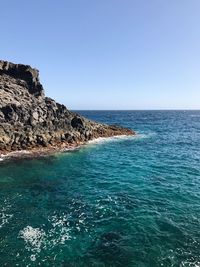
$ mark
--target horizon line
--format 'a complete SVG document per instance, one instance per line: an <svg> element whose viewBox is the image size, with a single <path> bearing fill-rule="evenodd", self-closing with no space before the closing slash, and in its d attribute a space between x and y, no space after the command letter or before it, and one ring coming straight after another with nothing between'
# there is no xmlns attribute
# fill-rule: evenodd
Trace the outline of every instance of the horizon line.
<svg viewBox="0 0 200 267"><path fill-rule="evenodd" d="M67 110L76 111L200 111L200 109L69 109Z"/></svg>

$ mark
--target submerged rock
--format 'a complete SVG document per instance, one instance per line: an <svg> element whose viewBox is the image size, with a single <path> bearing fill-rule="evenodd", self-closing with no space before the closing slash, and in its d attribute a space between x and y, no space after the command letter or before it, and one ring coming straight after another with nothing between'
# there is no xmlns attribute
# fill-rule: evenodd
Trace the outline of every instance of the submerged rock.
<svg viewBox="0 0 200 267"><path fill-rule="evenodd" d="M120 267L129 266L133 266L133 252L126 239L126 236L124 236L120 233L116 232L106 232L101 235L97 237L97 238L92 245L88 250L86 253L85 257L85 261L89 262L91 263L87 266L113 266ZM97 265L93 264L98 263Z"/></svg>
<svg viewBox="0 0 200 267"><path fill-rule="evenodd" d="M94 122L70 111L64 106L45 96L43 87L39 79L39 71L33 68L28 65L16 64L5 61L0 61L0 153L5 153L25 149L48 148L55 147L59 148L68 147L70 144L76 146L98 137L106 137L118 135L132 135L135 133L131 130L115 126L111 126Z"/></svg>

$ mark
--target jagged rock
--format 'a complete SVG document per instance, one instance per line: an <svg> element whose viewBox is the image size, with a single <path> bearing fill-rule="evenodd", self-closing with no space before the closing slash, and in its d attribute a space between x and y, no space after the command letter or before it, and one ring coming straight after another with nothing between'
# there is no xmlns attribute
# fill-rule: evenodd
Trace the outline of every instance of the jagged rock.
<svg viewBox="0 0 200 267"><path fill-rule="evenodd" d="M131 135L135 133L128 129L121 128L117 126L109 126L91 121L79 115L69 111L65 106L55 102L52 98L45 97L43 87L40 82L39 77L39 71L30 67L28 65L16 64L5 61L0 61L0 153L24 149L30 149L44 147L53 147L51 146L61 147L71 145L77 145L98 137L105 137L117 135Z"/></svg>
<svg viewBox="0 0 200 267"><path fill-rule="evenodd" d="M76 116L71 120L71 124L73 128L84 128L84 124L82 119L80 117Z"/></svg>

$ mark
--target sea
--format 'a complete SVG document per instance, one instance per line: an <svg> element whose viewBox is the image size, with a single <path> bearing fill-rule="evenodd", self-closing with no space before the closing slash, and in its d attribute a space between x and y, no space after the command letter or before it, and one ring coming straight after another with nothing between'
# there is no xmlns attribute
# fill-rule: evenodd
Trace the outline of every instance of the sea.
<svg viewBox="0 0 200 267"><path fill-rule="evenodd" d="M106 138L95 140L75 151L64 153L59 153L41 158L4 161L0 161L0 266L42 266L73 267L200 267L200 111L78 111L86 117L104 123L115 124L130 128L137 132L137 136Z"/></svg>

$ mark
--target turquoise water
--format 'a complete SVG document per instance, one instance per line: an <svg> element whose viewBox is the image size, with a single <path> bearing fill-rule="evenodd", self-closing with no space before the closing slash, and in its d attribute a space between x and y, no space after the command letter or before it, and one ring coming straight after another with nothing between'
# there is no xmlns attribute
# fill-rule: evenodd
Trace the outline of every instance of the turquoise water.
<svg viewBox="0 0 200 267"><path fill-rule="evenodd" d="M149 111L105 112L85 111L81 113L89 118L108 123L115 123L135 129L139 136L120 139L112 139L90 144L77 151L39 159L4 162L0 162L0 266L44 266L89 267L120 266L124 267L135 266L141 267L152 266L189 266L196 267L200 266L200 111Z"/></svg>

